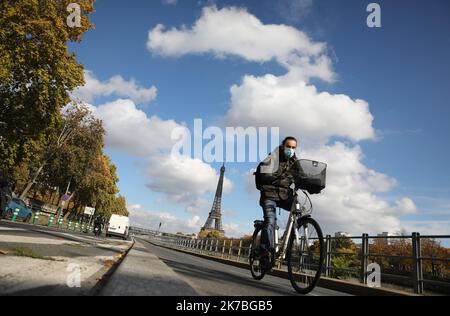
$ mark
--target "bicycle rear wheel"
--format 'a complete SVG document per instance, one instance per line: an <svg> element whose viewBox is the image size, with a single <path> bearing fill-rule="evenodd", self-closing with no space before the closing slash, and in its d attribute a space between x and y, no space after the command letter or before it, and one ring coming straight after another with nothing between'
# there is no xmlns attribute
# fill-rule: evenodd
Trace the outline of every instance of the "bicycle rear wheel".
<svg viewBox="0 0 450 316"><path fill-rule="evenodd" d="M291 235L288 246L287 255L288 274L292 285L297 292L301 294L306 294L312 291L316 285L320 277L323 265L324 255L324 244L322 231L319 225L314 219L306 217L299 220L298 231L298 242L294 232Z"/></svg>
<svg viewBox="0 0 450 316"><path fill-rule="evenodd" d="M261 228L256 228L253 235L252 240L250 256L249 257L250 269L252 276L255 280L259 280L263 279L266 273L266 272L260 260L260 250L261 232Z"/></svg>

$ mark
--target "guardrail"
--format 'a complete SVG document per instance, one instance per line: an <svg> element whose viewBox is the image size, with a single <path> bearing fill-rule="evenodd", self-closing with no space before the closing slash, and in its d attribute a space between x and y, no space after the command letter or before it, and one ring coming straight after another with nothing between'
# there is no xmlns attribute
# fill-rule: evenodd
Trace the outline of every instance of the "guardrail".
<svg viewBox="0 0 450 316"><path fill-rule="evenodd" d="M421 236L418 232L408 236L370 236L366 233L361 236L337 237L326 236L324 242L325 260L323 270L323 276L331 278L345 279L352 278L356 282L367 285L371 272L367 270L370 263L378 263L381 268L381 281L384 286L392 287L396 286L405 289L413 290L415 294L425 294L425 287L432 292L450 294L450 249L439 246L444 255L441 257L435 256L427 249L428 254L423 254L423 242L428 242L440 239L450 240L450 235ZM202 254L212 255L225 259L241 262L248 262L250 251L251 239L214 239L210 238L196 239L148 231L145 235L150 237L152 241L160 245L183 249ZM377 253L377 249L388 249L396 241L400 241L404 247L401 254ZM338 243L351 241L357 240L361 243L352 243L353 251L343 251L337 248ZM406 269L397 272L386 264L393 260ZM343 257L351 258L349 266L338 266ZM434 271L424 271L424 262L431 262ZM285 271L286 267L284 262L279 268Z"/></svg>

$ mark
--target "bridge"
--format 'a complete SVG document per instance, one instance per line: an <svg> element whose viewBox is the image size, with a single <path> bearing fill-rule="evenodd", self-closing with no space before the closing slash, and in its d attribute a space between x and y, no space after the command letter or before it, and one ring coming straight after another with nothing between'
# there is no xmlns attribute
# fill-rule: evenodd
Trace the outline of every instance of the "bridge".
<svg viewBox="0 0 450 316"><path fill-rule="evenodd" d="M0 295L42 294L47 295L93 295L114 296L118 295L177 296L297 296L286 276L286 270L283 265L260 281L253 280L248 267L249 243L244 239L196 239L191 236L171 234L135 227L130 229L132 238L127 241L104 237L96 238L91 231L86 232L65 226L18 223L2 220L0 226ZM338 239L330 236L326 238L326 263L322 278L314 291L308 296L389 295L410 295L433 294L432 290L448 288L450 282L429 276L426 263L432 261L435 267L448 268L450 260L448 254L441 258L425 252L424 243L430 239L444 239L450 236L424 236L414 234L410 236L385 237L364 235L350 237L356 241L355 254L337 253L333 247ZM364 245L378 239L382 241L401 240L412 249L398 256L403 260L411 261L414 267L409 275L395 276L403 282L401 286L394 286L393 276L386 272L381 274L382 283L380 288L368 287L365 269L371 260L384 254L371 252ZM338 256L354 256L354 261L361 264L345 268L337 266L333 261ZM80 287L68 287L71 281L70 276L79 270L67 270L72 264L81 268ZM342 271L348 271L349 278L342 279ZM40 271L37 276L26 271Z"/></svg>

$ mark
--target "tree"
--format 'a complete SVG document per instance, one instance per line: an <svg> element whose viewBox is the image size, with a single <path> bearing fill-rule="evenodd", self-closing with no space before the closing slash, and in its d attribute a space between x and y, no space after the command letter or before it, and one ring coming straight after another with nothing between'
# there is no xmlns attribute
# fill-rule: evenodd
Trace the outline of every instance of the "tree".
<svg viewBox="0 0 450 316"><path fill-rule="evenodd" d="M101 121L94 118L91 114L90 110L83 104L72 104L66 108L61 122L57 128L48 128L46 131L45 147L41 149L41 161L38 162L38 167L30 181L27 184L21 195L22 200L26 196L29 190L39 177L45 166L49 167L49 172L58 166L57 163L61 161L64 154L65 153L78 155L72 160L79 160L79 149L82 149L101 153L103 146L103 136L104 132ZM48 163L53 160L53 165L48 165ZM59 167L66 169L67 165Z"/></svg>
<svg viewBox="0 0 450 316"><path fill-rule="evenodd" d="M95 0L76 0L82 10L81 27L70 28L67 23L67 6L72 0L2 0L0 6L0 159L2 163L0 167L7 174L12 175L16 166L22 164L30 166L33 157L42 158L38 155L44 146L41 142L47 138L46 129L51 128L56 128L62 119L60 109L70 102L70 91L84 84L83 67L77 62L75 54L68 51L67 42L72 41L77 42L81 41L83 34L93 27L89 19L89 14L94 10L93 5Z"/></svg>
<svg viewBox="0 0 450 316"><path fill-rule="evenodd" d="M205 231L201 231L198 235L198 238L202 239L205 238L211 238L218 239L222 236L221 235L219 231L212 230L212 231L203 230Z"/></svg>
<svg viewBox="0 0 450 316"><path fill-rule="evenodd" d="M101 121L95 118L87 106L82 104L72 104L64 109L60 130L52 130L54 134L49 137L55 139L46 150L45 160L41 162L42 174L33 178L38 179L39 187L52 188L56 187L60 193L67 189L75 199L72 215L81 215L84 206L91 206L96 208L96 213L108 217L112 214L128 215L125 198L117 195L119 191L117 185L118 180L116 168L103 152L104 143L103 138L105 133ZM67 134L67 140L58 145L62 134Z"/></svg>

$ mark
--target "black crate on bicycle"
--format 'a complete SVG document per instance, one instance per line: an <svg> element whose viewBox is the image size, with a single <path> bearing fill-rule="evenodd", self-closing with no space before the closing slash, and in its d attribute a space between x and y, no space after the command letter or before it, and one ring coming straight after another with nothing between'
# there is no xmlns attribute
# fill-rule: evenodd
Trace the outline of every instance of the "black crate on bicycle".
<svg viewBox="0 0 450 316"><path fill-rule="evenodd" d="M327 164L321 162L303 159L298 160L300 172L299 176L300 178L300 184L299 189L305 190L311 194L319 194L326 186L326 174Z"/></svg>

